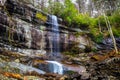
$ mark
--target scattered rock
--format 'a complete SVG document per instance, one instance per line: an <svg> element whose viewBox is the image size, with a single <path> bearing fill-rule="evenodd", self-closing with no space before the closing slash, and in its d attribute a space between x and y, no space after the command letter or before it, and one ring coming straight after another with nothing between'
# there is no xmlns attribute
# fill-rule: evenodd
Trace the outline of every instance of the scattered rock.
<svg viewBox="0 0 120 80"><path fill-rule="evenodd" d="M15 62L19 63L21 61L18 59L16 59Z"/></svg>
<svg viewBox="0 0 120 80"><path fill-rule="evenodd" d="M36 77L38 76L24 76L24 80L45 80L47 79Z"/></svg>
<svg viewBox="0 0 120 80"><path fill-rule="evenodd" d="M30 72L34 71L40 74L45 74L45 72L41 70L35 68L31 66L24 65L20 63L13 62L9 62L9 64L12 68L13 67L20 69L22 71L24 72L22 73Z"/></svg>
<svg viewBox="0 0 120 80"><path fill-rule="evenodd" d="M104 60L93 62L92 61L87 64L90 64L85 66L89 66L87 68L87 70L90 74L90 79L93 80L104 80L102 79L109 80L117 80L118 79L119 80L120 76L119 78L120 70L120 66L119 68L120 64L119 66L120 58L120 57L114 57L112 58L108 58ZM113 78L115 79L112 79Z"/></svg>
<svg viewBox="0 0 120 80"><path fill-rule="evenodd" d="M81 78L82 80L86 80L90 78L90 74L85 72L83 72Z"/></svg>

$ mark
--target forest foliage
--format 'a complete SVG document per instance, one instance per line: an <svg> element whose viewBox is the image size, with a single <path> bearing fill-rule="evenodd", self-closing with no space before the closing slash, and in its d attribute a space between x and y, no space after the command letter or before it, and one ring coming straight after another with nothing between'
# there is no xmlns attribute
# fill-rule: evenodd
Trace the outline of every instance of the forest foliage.
<svg viewBox="0 0 120 80"><path fill-rule="evenodd" d="M63 24L69 27L77 28L81 28L80 29L89 31L91 35L96 42L100 42L104 37L108 37L110 36L108 31L107 28L105 20L103 15L99 15L92 17L91 17L89 13L82 14L84 13L79 12L75 5L70 1L72 0L65 0L64 3L64 4L60 2L56 1L58 2L54 2L50 1L49 3L50 3L48 7L44 10L47 12L51 14L57 15L59 17L63 19ZM105 12L107 16L113 31L114 36L116 37L120 37L120 10L119 8L114 10L114 12L112 8L111 12L109 9L109 12L106 5L106 12ZM110 6L112 6L111 4Z"/></svg>

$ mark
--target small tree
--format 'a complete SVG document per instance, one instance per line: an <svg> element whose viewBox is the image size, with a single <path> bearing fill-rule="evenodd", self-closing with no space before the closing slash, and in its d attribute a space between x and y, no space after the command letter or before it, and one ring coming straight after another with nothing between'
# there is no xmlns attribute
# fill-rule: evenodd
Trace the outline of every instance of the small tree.
<svg viewBox="0 0 120 80"><path fill-rule="evenodd" d="M78 12L76 8L75 9L75 5L70 1L72 0L65 0L64 5L64 7L63 12L61 16L68 24L69 25L71 25L74 19L78 14Z"/></svg>
<svg viewBox="0 0 120 80"><path fill-rule="evenodd" d="M118 53L118 51L116 41L111 28L110 21L109 21L107 16L106 16L104 12L104 17L106 24L107 27L110 35L112 39L113 43L116 53L117 55Z"/></svg>

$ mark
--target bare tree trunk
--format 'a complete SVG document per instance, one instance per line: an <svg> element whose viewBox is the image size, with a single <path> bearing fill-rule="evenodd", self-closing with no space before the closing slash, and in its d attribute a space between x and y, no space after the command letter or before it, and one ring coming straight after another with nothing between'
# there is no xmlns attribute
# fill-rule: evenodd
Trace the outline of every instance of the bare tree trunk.
<svg viewBox="0 0 120 80"><path fill-rule="evenodd" d="M98 22L99 26L99 30L101 34L102 32L101 26L100 23L100 19Z"/></svg>
<svg viewBox="0 0 120 80"><path fill-rule="evenodd" d="M104 12L104 17L106 24L107 27L111 37L113 42L114 48L117 55L119 53L118 50L115 38L112 31L110 23L107 16L106 16Z"/></svg>
<svg viewBox="0 0 120 80"><path fill-rule="evenodd" d="M41 4L40 7L41 5L41 10L44 10L45 6L45 1L43 0L41 0Z"/></svg>

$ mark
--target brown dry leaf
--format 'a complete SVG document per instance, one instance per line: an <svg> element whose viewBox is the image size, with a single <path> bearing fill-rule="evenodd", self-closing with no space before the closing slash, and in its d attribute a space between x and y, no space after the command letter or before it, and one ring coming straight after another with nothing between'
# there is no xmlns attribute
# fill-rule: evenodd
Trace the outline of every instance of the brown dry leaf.
<svg viewBox="0 0 120 80"><path fill-rule="evenodd" d="M65 80L67 77L68 76L63 76L59 79L61 80Z"/></svg>
<svg viewBox="0 0 120 80"><path fill-rule="evenodd" d="M111 57L116 55L115 50L113 50L109 52L108 55Z"/></svg>
<svg viewBox="0 0 120 80"><path fill-rule="evenodd" d="M40 64L38 63L46 64L48 63L43 60L34 60L34 64Z"/></svg>
<svg viewBox="0 0 120 80"><path fill-rule="evenodd" d="M28 80L26 76L24 76L24 80Z"/></svg>
<svg viewBox="0 0 120 80"><path fill-rule="evenodd" d="M23 77L21 75L16 73L4 72L3 75L9 77L16 78L17 79L21 79Z"/></svg>
<svg viewBox="0 0 120 80"><path fill-rule="evenodd" d="M97 61L101 61L106 59L107 58L109 57L107 56L99 55L95 55L90 58L93 59Z"/></svg>
<svg viewBox="0 0 120 80"><path fill-rule="evenodd" d="M24 76L24 80L46 80L44 78L40 78L36 76Z"/></svg>

